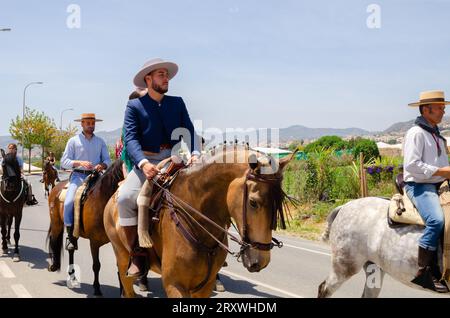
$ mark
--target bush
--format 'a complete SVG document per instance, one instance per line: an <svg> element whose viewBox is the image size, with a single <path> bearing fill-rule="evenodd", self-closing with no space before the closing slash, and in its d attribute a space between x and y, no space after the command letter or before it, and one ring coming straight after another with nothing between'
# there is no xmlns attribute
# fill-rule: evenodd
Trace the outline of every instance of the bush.
<svg viewBox="0 0 450 318"><path fill-rule="evenodd" d="M360 140L356 142L355 146L353 148L353 153L354 159L358 159L361 152L363 153L364 157L364 162L366 163L378 158L380 158L379 150L375 142L371 140L367 139L360 139Z"/></svg>
<svg viewBox="0 0 450 318"><path fill-rule="evenodd" d="M324 136L313 142L307 145L304 149L305 153L318 152L324 150L332 149L337 150L347 149L348 147L348 143L341 138L337 136Z"/></svg>

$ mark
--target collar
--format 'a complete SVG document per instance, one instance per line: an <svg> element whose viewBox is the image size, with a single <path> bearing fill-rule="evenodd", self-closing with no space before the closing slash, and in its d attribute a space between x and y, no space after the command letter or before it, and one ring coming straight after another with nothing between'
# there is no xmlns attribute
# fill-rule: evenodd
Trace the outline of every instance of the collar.
<svg viewBox="0 0 450 318"><path fill-rule="evenodd" d="M140 98L140 99L144 106L148 105L149 106L159 106L163 104L165 100L165 96L167 95L163 95L163 97L159 103L155 100L147 93L148 94L146 94Z"/></svg>
<svg viewBox="0 0 450 318"><path fill-rule="evenodd" d="M79 135L84 139L90 141L88 140L93 140L96 136L97 135L93 134L91 139L86 138L86 137L82 131Z"/></svg>

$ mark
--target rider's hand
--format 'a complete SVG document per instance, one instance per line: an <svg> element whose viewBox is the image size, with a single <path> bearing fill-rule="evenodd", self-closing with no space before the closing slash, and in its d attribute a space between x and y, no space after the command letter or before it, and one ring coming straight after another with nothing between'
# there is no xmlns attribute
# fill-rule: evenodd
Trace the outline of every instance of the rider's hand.
<svg viewBox="0 0 450 318"><path fill-rule="evenodd" d="M104 170L104 168L103 164L99 164L95 166L94 169L95 171L100 172Z"/></svg>
<svg viewBox="0 0 450 318"><path fill-rule="evenodd" d="M188 165L194 164L199 162L199 156L195 155L192 155L188 161L187 164Z"/></svg>
<svg viewBox="0 0 450 318"><path fill-rule="evenodd" d="M93 170L94 168L93 164L91 162L87 161L79 161L78 163L80 168L81 167L82 167L86 169L87 170Z"/></svg>
<svg viewBox="0 0 450 318"><path fill-rule="evenodd" d="M160 172L158 168L154 165L149 162L147 162L142 166L142 170L147 179L150 180L152 179Z"/></svg>

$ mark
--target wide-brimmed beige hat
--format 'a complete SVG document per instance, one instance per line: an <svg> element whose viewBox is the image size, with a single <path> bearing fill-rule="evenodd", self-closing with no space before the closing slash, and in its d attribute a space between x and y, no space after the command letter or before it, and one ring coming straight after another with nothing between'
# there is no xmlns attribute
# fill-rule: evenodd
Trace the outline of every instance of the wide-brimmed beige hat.
<svg viewBox="0 0 450 318"><path fill-rule="evenodd" d="M428 104L442 104L446 105L450 104L450 101L445 101L444 92L442 91L435 90L433 91L429 91L421 92L420 95L419 102L416 102L408 104L409 106L414 107L415 107Z"/></svg>
<svg viewBox="0 0 450 318"><path fill-rule="evenodd" d="M147 85L144 79L145 76L151 72L158 69L163 68L167 69L168 71L169 80L173 78L177 74L178 70L178 65L172 62L166 61L160 58L156 58L150 60L145 63L141 69L134 78L134 85L139 88L147 88Z"/></svg>
<svg viewBox="0 0 450 318"><path fill-rule="evenodd" d="M100 122L104 120L100 119L97 119L95 115L95 113L83 113L80 119L76 119L73 121L77 122L81 122L83 120L92 120L92 119L96 121L96 122Z"/></svg>

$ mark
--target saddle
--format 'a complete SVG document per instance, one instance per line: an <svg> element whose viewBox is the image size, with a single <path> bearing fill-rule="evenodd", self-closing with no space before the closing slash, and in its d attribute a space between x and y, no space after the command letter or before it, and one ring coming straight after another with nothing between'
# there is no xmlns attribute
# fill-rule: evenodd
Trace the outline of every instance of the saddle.
<svg viewBox="0 0 450 318"><path fill-rule="evenodd" d="M75 195L74 204L74 225L73 236L77 238L79 237L80 231L83 227L82 222L82 217L83 207L85 202L87 198L87 194L92 187L94 186L100 175L97 171L86 177L86 178L81 186L77 190ZM61 191L58 197L60 202L64 202L66 197L67 191L69 185L69 181Z"/></svg>
<svg viewBox="0 0 450 318"><path fill-rule="evenodd" d="M388 223L390 227L399 227L409 225L414 225L425 226L425 223L413 203L405 193L403 190L404 183L403 182L403 175L396 177L396 183L397 189L402 189L401 193L395 194L391 199L388 211ZM442 209L444 213L445 225L443 236L442 252L443 260L443 273L445 281L450 281L450 182L445 182L440 187L438 192Z"/></svg>

